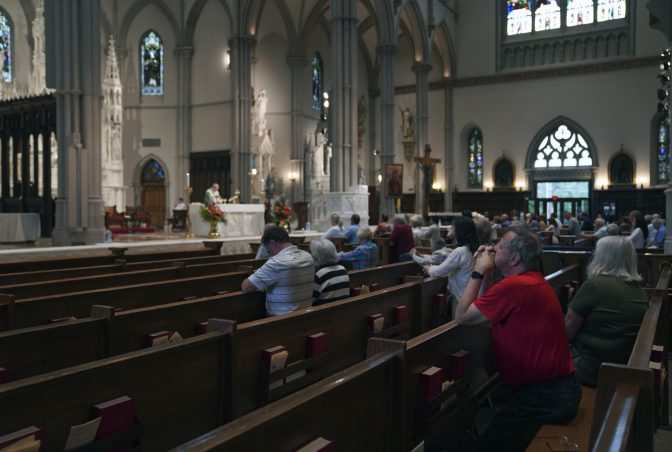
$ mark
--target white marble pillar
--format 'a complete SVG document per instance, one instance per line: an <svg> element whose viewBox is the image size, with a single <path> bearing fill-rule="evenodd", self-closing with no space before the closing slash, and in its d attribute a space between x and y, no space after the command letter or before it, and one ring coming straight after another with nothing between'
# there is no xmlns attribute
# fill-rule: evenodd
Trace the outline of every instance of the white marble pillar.
<svg viewBox="0 0 672 452"><path fill-rule="evenodd" d="M369 112L368 123L369 151L369 165L368 186L374 186L378 183L377 176L377 172L376 161L377 157L373 152L376 147L377 115L377 100L380 96L380 90L375 88L371 88L368 93L369 95L369 106L368 110Z"/></svg>
<svg viewBox="0 0 672 452"><path fill-rule="evenodd" d="M232 158L232 189L239 188L241 203L249 203L251 199L251 185L250 181L251 161L251 107L253 102L251 81L252 55L257 40L252 36L246 35L238 35L232 39L231 45L232 49L232 60L231 64L232 76L232 84L234 103L234 110L233 114L234 122L234 146Z"/></svg>
<svg viewBox="0 0 672 452"><path fill-rule="evenodd" d="M177 58L178 68L178 105L177 126L178 146L176 158L177 160L177 173L174 179L178 198L184 196L184 191L186 183L186 173L190 171L190 160L192 137L191 90L192 60L194 49L190 46L175 47L174 54ZM170 203L169 197L167 197L166 202Z"/></svg>
<svg viewBox="0 0 672 452"><path fill-rule="evenodd" d="M291 71L292 95L291 123L292 131L292 147L291 152L292 170L296 169L300 169L304 167L304 160L305 148L302 116L303 118L302 102L303 98L302 94L306 91L303 81L305 72L309 62L308 58L302 55L297 55L286 58ZM304 170L298 171L300 179L293 185L296 185L292 194L292 201L305 200L305 183L306 175Z"/></svg>
<svg viewBox="0 0 672 452"><path fill-rule="evenodd" d="M53 40L47 48L48 85L56 89L59 180L56 204L56 224L52 235L54 245L65 245L102 242L104 229L103 202L101 196L101 75L100 0L62 0L47 2L46 15L48 34L47 39Z"/></svg>
<svg viewBox="0 0 672 452"><path fill-rule="evenodd" d="M357 99L357 41L358 37L357 28L357 0L331 0L332 22L331 32L332 72L332 91L330 101L330 110L331 122L330 139L333 144L332 151L330 190L334 192L342 192L349 187L357 184L356 125Z"/></svg>
<svg viewBox="0 0 672 452"><path fill-rule="evenodd" d="M395 105L394 86L395 57L398 48L396 44L379 44L376 50L381 59L380 73L381 101L381 168L383 176L383 181L380 192L380 213L383 214L393 215L395 211L393 201L385 197L385 168L386 164L393 163L395 158L394 135L395 126L394 121Z"/></svg>
<svg viewBox="0 0 672 452"><path fill-rule="evenodd" d="M447 213L452 211L452 198L453 188L455 184L454 167L455 166L453 141L454 135L453 110L453 88L446 79L444 84L444 154L443 159L445 179L444 196L444 209Z"/></svg>
<svg viewBox="0 0 672 452"><path fill-rule="evenodd" d="M429 64L418 63L413 66L413 71L416 75L416 120L415 125L416 157L422 156L428 139L428 124L429 120L428 105L428 75L432 68ZM425 194L423 188L423 175L418 164L416 162L414 169L416 175L415 182L415 191L416 195L415 202L415 211L419 213L423 211L423 201Z"/></svg>

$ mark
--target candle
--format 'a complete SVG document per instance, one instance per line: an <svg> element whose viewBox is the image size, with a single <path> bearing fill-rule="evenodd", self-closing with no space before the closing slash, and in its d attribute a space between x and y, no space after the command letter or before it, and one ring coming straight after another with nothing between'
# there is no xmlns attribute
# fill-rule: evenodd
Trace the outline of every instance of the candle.
<svg viewBox="0 0 672 452"><path fill-rule="evenodd" d="M190 174L188 171L186 174L186 186L189 187L190 185Z"/></svg>

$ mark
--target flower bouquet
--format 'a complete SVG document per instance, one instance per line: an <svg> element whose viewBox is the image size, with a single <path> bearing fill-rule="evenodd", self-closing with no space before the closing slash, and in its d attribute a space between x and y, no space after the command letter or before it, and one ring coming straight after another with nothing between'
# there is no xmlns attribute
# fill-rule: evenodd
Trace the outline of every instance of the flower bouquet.
<svg viewBox="0 0 672 452"><path fill-rule="evenodd" d="M205 205L200 207L200 215L202 219L210 224L210 230L208 236L210 238L218 238L220 235L217 230L218 223L226 223L225 213L214 203L206 207Z"/></svg>
<svg viewBox="0 0 672 452"><path fill-rule="evenodd" d="M288 231L286 232L290 232L290 222L294 220L294 215L292 210L284 198L281 197L275 200L271 213L272 219L278 226L282 227Z"/></svg>

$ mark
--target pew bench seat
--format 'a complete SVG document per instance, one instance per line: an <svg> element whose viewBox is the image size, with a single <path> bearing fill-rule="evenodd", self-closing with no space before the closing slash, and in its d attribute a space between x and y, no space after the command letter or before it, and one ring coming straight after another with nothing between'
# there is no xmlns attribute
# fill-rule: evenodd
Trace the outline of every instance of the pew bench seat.
<svg viewBox="0 0 672 452"><path fill-rule="evenodd" d="M597 390L593 388L582 386L582 397L577 414L574 419L564 424L542 426L526 449L527 452L546 452L553 450L552 445L558 443L562 436L566 437L570 443L575 443L579 446L579 450L584 451L590 450L589 447L591 428L595 406Z"/></svg>

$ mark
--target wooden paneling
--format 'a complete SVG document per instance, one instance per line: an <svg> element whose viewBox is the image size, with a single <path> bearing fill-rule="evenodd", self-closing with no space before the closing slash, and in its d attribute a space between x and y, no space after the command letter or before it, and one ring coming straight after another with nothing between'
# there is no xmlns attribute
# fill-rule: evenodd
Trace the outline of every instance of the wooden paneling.
<svg viewBox="0 0 672 452"><path fill-rule="evenodd" d="M163 182L142 182L142 198L141 205L143 210L149 213L151 220L151 225L162 229L165 219L166 196L164 184Z"/></svg>
<svg viewBox="0 0 672 452"><path fill-rule="evenodd" d="M231 176L231 158L229 149L203 152L195 151L190 154L190 162L191 184L194 190L191 199L192 202L202 202L205 191L215 182L220 185L220 196L227 198L232 197Z"/></svg>

